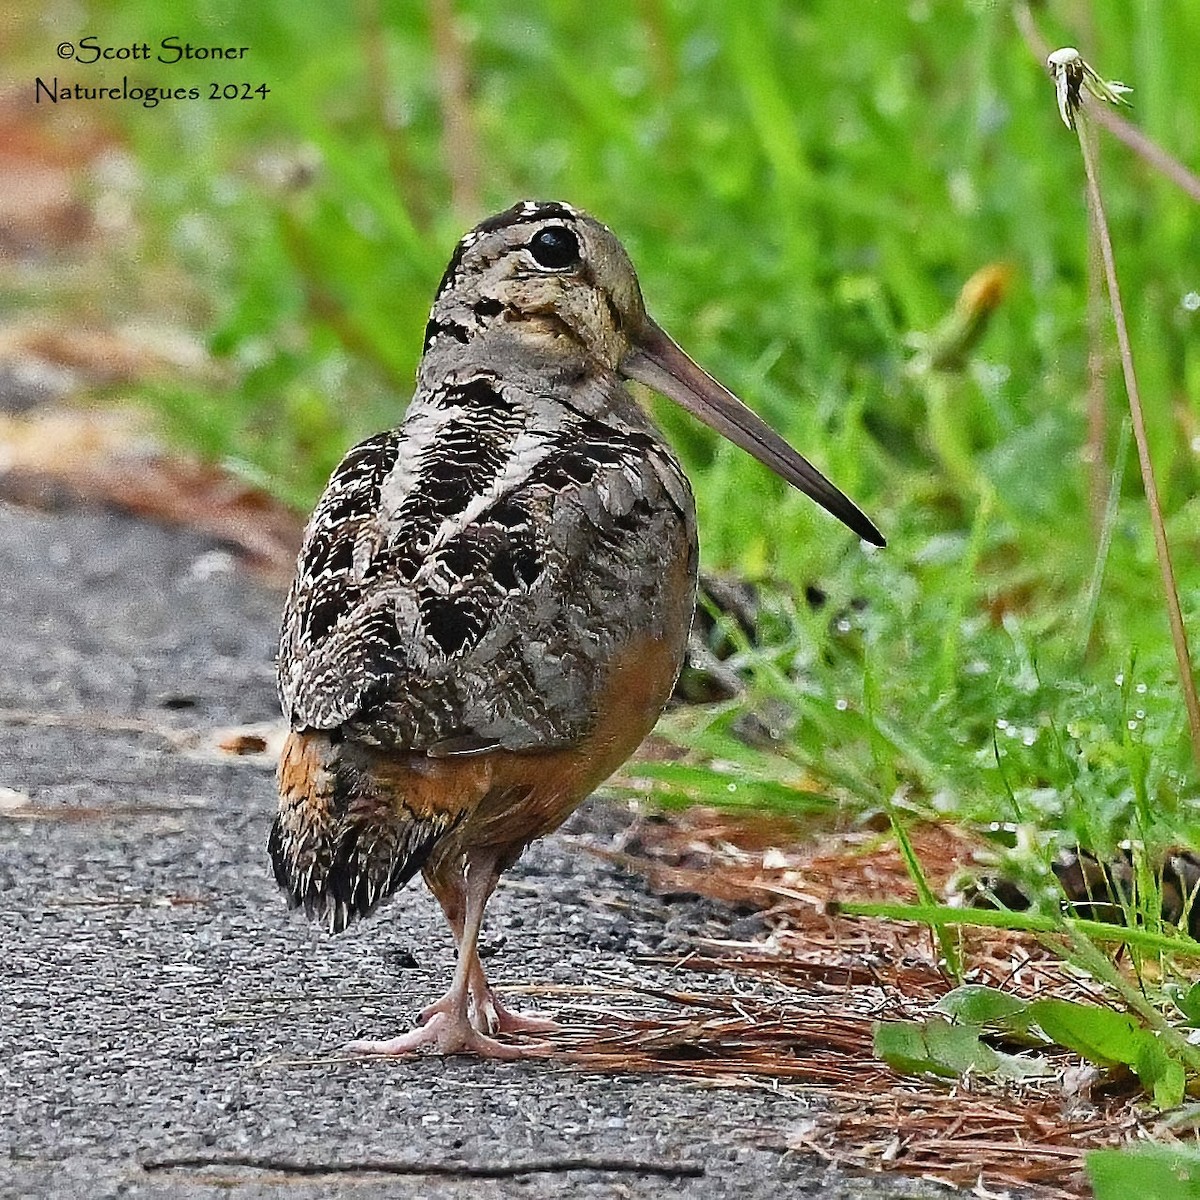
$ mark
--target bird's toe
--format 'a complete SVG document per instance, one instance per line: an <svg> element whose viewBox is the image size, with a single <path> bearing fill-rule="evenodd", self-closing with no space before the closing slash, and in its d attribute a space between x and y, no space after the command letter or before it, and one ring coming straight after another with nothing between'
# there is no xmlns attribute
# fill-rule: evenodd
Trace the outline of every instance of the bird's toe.
<svg viewBox="0 0 1200 1200"><path fill-rule="evenodd" d="M446 1013L437 1013L410 1031L394 1038L381 1040L357 1039L345 1044L341 1049L341 1054L346 1057L375 1056L399 1057L408 1055L427 1046L440 1047L440 1042L448 1019Z"/></svg>
<svg viewBox="0 0 1200 1200"><path fill-rule="evenodd" d="M437 1010L430 1018L408 1033L387 1040L354 1040L342 1047L341 1054L346 1057L404 1057L427 1047L442 1055L471 1055L483 1058L510 1061L533 1057L543 1057L553 1050L549 1043L535 1042L512 1044L502 1042L473 1027L463 1015Z"/></svg>

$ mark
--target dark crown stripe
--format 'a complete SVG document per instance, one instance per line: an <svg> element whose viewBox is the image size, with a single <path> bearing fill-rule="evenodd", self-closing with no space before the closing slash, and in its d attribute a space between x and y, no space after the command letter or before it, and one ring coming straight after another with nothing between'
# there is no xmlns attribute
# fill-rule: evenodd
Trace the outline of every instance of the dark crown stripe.
<svg viewBox="0 0 1200 1200"><path fill-rule="evenodd" d="M505 211L483 220L472 232L476 235L490 233L514 225L529 223L553 218L573 222L579 217L576 212L562 203L553 201L522 201Z"/></svg>

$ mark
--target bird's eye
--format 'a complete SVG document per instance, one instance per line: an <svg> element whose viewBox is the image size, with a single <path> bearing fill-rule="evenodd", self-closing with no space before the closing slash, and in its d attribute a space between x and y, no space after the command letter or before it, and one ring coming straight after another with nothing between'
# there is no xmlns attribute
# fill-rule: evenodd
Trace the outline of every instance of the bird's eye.
<svg viewBox="0 0 1200 1200"><path fill-rule="evenodd" d="M534 259L540 266L550 269L564 269L577 265L580 260L580 248L577 236L571 229L563 225L548 225L540 229L529 242L529 249Z"/></svg>

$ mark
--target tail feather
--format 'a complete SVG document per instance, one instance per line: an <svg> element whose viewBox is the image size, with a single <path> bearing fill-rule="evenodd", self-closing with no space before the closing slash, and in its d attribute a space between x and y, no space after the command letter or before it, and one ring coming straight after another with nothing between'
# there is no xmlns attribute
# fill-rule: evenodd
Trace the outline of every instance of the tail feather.
<svg viewBox="0 0 1200 1200"><path fill-rule="evenodd" d="M291 732L281 757L278 774L280 804L267 844L274 874L292 909L302 907L309 917L324 923L332 933L342 932L352 920L365 916L420 871L435 846L457 824L457 814L413 813L393 788L381 786L369 769L369 751L315 730Z"/></svg>

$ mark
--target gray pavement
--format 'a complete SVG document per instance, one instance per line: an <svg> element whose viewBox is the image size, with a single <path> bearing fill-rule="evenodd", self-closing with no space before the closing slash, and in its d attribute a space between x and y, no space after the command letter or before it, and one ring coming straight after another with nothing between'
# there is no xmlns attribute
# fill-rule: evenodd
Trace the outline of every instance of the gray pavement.
<svg viewBox="0 0 1200 1200"><path fill-rule="evenodd" d="M331 1052L352 1036L396 1033L445 986L453 950L433 901L414 885L374 919L332 939L287 912L273 885L263 849L274 804L271 755L233 756L216 749L217 730L277 719L272 663L279 597L250 577L220 548L195 536L112 514L41 514L0 505L0 1196L361 1197L853 1197L947 1195L909 1180L849 1177L781 1147L809 1114L796 1098L754 1089L707 1088L666 1076L594 1074L557 1061L511 1065L426 1057L396 1062L330 1061ZM613 976L646 977L635 956L680 948L698 935L719 933L733 915L703 901L663 900L578 846L580 831L601 839L626 817L593 800L561 835L535 847L501 887L488 913L489 970L499 984L579 984ZM430 1173L314 1175L223 1167L144 1169L151 1159L226 1155L346 1164L381 1158L425 1167ZM511 1163L540 1163L544 1171L489 1179L469 1174Z"/></svg>

